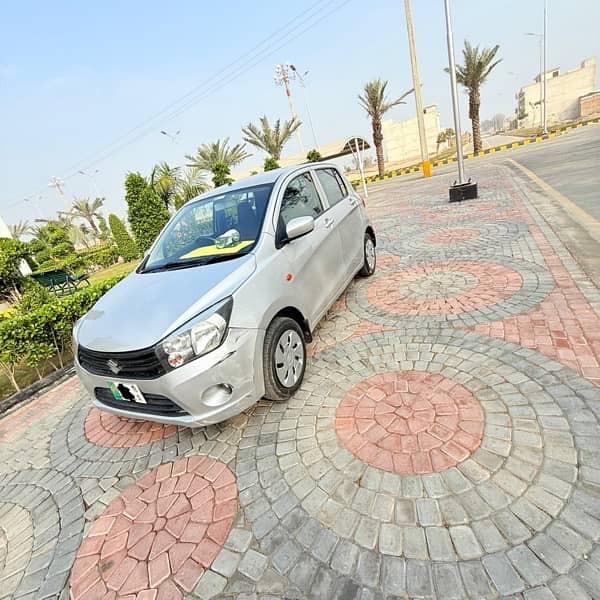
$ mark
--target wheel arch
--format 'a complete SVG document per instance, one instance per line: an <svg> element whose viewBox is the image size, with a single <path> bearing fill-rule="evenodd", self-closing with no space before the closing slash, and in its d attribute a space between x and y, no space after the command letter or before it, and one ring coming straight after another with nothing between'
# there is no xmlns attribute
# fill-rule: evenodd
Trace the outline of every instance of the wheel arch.
<svg viewBox="0 0 600 600"><path fill-rule="evenodd" d="M374 230L371 225L368 225L366 228L365 232L371 237L375 246L377 245L376 236Z"/></svg>
<svg viewBox="0 0 600 600"><path fill-rule="evenodd" d="M278 317L287 317L296 321L302 330L306 343L312 342L312 335L308 321L299 309L293 306L286 306L278 311L272 318L270 322L271 322Z"/></svg>

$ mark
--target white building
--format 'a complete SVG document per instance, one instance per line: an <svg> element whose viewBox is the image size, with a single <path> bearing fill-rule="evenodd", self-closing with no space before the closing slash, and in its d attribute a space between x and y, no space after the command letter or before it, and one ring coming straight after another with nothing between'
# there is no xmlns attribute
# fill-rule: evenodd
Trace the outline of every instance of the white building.
<svg viewBox="0 0 600 600"><path fill-rule="evenodd" d="M390 120L382 122L383 143L386 162L418 161L421 157L419 133L416 115L415 117L398 123ZM438 110L436 105L431 105L424 108L424 120L428 153L431 155L436 153L437 139L440 132L440 119Z"/></svg>
<svg viewBox="0 0 600 600"><path fill-rule="evenodd" d="M584 59L579 67L561 74L559 68L554 68L546 71L544 75L546 82L546 110L548 123L562 122L579 118L580 111L579 97L596 90L596 57ZM518 121L521 127L530 127L539 126L542 121L541 93L542 83L542 77L539 73L535 79L535 83L521 88L516 97L518 104L518 115L527 115Z"/></svg>

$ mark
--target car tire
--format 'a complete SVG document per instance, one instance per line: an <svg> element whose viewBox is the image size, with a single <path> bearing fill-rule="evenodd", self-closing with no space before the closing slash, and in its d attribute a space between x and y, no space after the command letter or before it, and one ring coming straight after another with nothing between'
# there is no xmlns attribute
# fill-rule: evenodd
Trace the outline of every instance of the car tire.
<svg viewBox="0 0 600 600"><path fill-rule="evenodd" d="M369 277L376 271L376 263L375 242L373 238L369 233L365 233L363 243L363 265L358 274L363 277Z"/></svg>
<svg viewBox="0 0 600 600"><path fill-rule="evenodd" d="M266 332L263 353L263 368L265 384L265 392L264 397L273 401L287 401L301 385L304 375L306 363L306 344L303 331L296 321L287 317L276 317L270 324Z"/></svg>

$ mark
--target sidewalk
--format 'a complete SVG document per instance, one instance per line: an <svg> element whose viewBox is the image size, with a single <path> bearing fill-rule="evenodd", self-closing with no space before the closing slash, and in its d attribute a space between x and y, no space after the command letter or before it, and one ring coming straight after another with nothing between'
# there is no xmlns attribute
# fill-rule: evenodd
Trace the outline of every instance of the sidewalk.
<svg viewBox="0 0 600 600"><path fill-rule="evenodd" d="M378 234L378 271L372 278L355 280L316 331L302 389L287 403L259 402L253 409L221 425L191 431L118 418L93 409L75 377L63 383L39 399L0 420L0 598L149 599L184 598L370 600L405 598L517 598L528 600L600 598L600 295L527 199L525 188L507 167L483 163L470 169L479 183L480 200L451 205L446 202L449 177L389 181L376 185L368 203Z"/></svg>

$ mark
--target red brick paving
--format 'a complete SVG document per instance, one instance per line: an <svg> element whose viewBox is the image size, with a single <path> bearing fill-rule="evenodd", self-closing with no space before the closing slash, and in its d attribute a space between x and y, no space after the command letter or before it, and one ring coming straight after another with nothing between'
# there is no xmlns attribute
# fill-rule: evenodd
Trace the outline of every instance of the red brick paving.
<svg viewBox="0 0 600 600"><path fill-rule="evenodd" d="M530 230L556 282L557 288L533 310L495 322L481 324L468 328L474 331L503 339L535 350L566 365L596 384L600 386L600 319L589 304L542 233L537 226L530 226Z"/></svg>
<svg viewBox="0 0 600 600"><path fill-rule="evenodd" d="M125 598L131 594L133 598L166 598L177 600L194 589L206 568L210 567L223 545L232 526L238 506L235 477L226 465L206 456L195 456L164 464L146 474L111 503L94 523L79 550L71 573L70 594L72 600L83 599Z"/></svg>
<svg viewBox="0 0 600 600"><path fill-rule="evenodd" d="M336 411L335 428L342 445L362 461L384 470L400 474L422 474L442 471L455 465L468 457L481 443L484 425L483 411L471 392L461 385L439 375L414 370L388 373L371 377L363 381L350 390L339 404Z"/></svg>
<svg viewBox="0 0 600 600"><path fill-rule="evenodd" d="M450 263L440 263L412 267L397 271L375 281L366 292L368 301L385 312L397 314L421 316L448 314L458 314L491 305L510 297L522 287L522 278L520 274L499 264L476 261L454 261ZM446 273L458 273L474 276L479 282L473 289L451 297L428 298L407 296L400 291L399 287L432 275L442 275Z"/></svg>
<svg viewBox="0 0 600 600"><path fill-rule="evenodd" d="M424 243L435 245L450 245L474 239L480 236L480 232L474 229L463 228L449 231L437 232L431 234L424 239Z"/></svg>
<svg viewBox="0 0 600 600"><path fill-rule="evenodd" d="M85 420L85 435L89 442L102 447L130 447L142 445L157 441L176 433L178 427L171 425L164 425L148 421L120 417L92 407Z"/></svg>

